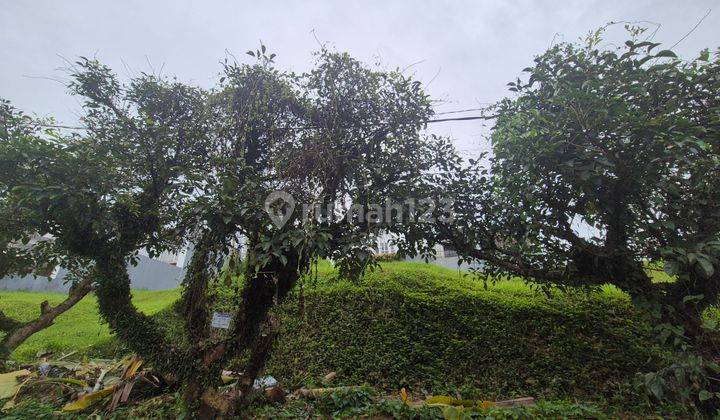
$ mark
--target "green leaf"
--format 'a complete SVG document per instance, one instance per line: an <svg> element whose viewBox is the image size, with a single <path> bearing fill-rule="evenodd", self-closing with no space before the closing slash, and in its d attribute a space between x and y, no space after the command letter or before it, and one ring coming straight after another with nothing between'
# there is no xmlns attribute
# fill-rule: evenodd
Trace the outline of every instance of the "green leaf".
<svg viewBox="0 0 720 420"><path fill-rule="evenodd" d="M706 390L701 390L698 395L698 399L701 401L706 401L712 398L713 398L713 393L710 392Z"/></svg>
<svg viewBox="0 0 720 420"><path fill-rule="evenodd" d="M712 330L712 331L716 330L718 326L718 321L715 319L711 318L703 321L702 327L705 329Z"/></svg>
<svg viewBox="0 0 720 420"><path fill-rule="evenodd" d="M690 302L694 302L702 300L704 297L704 295L703 294L700 294L696 295L689 295L684 297L683 300L683 304L686 304Z"/></svg>
<svg viewBox="0 0 720 420"><path fill-rule="evenodd" d="M707 62L708 61L709 61L710 54L709 49L705 48L707 49L702 50L698 59L698 60Z"/></svg>
<svg viewBox="0 0 720 420"><path fill-rule="evenodd" d="M657 58L667 57L670 58L677 58L677 56L673 51L669 50L661 50L654 56Z"/></svg>
<svg viewBox="0 0 720 420"><path fill-rule="evenodd" d="M710 278L714 273L715 269L711 261L703 257L698 256L697 261L697 265L700 269L701 274L706 278Z"/></svg>
<svg viewBox="0 0 720 420"><path fill-rule="evenodd" d="M633 45L637 48L646 47L644 46L649 46L653 45L653 43L648 41L643 41L645 42L641 42Z"/></svg>
<svg viewBox="0 0 720 420"><path fill-rule="evenodd" d="M651 59L655 57L652 56L647 56L643 58L637 61L639 67L640 66Z"/></svg>
<svg viewBox="0 0 720 420"><path fill-rule="evenodd" d="M443 408L442 412L444 420L460 420L464 418L464 413L462 407L447 406Z"/></svg>
<svg viewBox="0 0 720 420"><path fill-rule="evenodd" d="M664 394L664 387L665 381L661 376L656 373L649 373L645 375L645 384L649 391L658 399L662 399Z"/></svg>

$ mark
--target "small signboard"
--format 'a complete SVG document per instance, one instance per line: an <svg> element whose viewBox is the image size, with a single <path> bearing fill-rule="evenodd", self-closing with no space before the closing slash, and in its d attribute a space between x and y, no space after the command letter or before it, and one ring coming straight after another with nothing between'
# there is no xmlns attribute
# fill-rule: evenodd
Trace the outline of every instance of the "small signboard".
<svg viewBox="0 0 720 420"><path fill-rule="evenodd" d="M213 312L212 320L210 325L214 328L228 329L230 324L231 318L231 314L222 312Z"/></svg>

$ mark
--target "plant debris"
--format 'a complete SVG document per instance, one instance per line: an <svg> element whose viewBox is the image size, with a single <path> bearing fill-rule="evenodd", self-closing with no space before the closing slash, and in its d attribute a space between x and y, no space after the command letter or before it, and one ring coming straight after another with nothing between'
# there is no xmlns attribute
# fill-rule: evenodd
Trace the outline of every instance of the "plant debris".
<svg viewBox="0 0 720 420"><path fill-rule="evenodd" d="M23 369L8 373L0 374L0 399L10 398L1 409L6 412L14 408L20 396L41 390L36 394L47 397L54 396L65 402L62 408L62 412L79 412L95 406L110 397L106 409L111 412L119 405L128 401L132 392L139 399L155 395L165 387L165 381L151 371L142 369L143 361L135 356L119 361L103 359L76 361L67 361L67 354L55 360L48 359L48 353L44 353L44 357L34 365L25 365Z"/></svg>

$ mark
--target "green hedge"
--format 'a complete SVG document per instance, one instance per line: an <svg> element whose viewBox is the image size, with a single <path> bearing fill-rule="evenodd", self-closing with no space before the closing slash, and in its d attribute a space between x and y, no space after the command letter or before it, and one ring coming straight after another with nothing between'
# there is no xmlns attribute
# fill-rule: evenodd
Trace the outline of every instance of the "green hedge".
<svg viewBox="0 0 720 420"><path fill-rule="evenodd" d="M650 344L652 332L648 322L633 309L627 297L615 289L605 288L592 292L551 292L550 296L534 290L520 280L506 281L484 287L483 283L460 275L455 271L421 263L390 262L356 282L340 279L328 264L320 265L319 274L303 280L304 307L300 308L299 289L279 308L280 335L266 372L276 377L290 390L300 386L320 386L322 377L333 370L338 374L331 385L370 385L385 392L395 393L403 386L416 395L459 394L466 398L501 399L525 396L552 399L573 398L627 406L642 403L642 391L636 391L630 383L637 373L656 370L661 349ZM158 314L172 334L180 336L181 325L172 309ZM224 285L216 288L216 310L231 310L231 294Z"/></svg>
<svg viewBox="0 0 720 420"><path fill-rule="evenodd" d="M292 386L317 383L319 378L331 371L337 372L336 383L346 385L368 384L390 391L406 387L417 393L439 393L460 390L465 396L492 399L531 395L535 396L613 400L633 397L627 381L637 373L655 368L658 350L649 346L650 328L633 310L625 297L614 291L569 294L556 291L549 297L534 292L520 282L509 282L485 289L477 282L459 277L457 273L420 264L392 263L366 277L358 284L335 279L327 273L316 287L305 288L305 308L301 309L295 297L282 306L280 339L267 371Z"/></svg>

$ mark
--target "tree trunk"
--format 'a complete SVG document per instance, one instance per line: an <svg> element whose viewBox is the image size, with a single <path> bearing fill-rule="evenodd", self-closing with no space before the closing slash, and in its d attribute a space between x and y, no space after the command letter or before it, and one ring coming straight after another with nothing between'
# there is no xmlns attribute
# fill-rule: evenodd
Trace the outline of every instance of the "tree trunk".
<svg viewBox="0 0 720 420"><path fill-rule="evenodd" d="M188 409L198 414L207 413L218 414L219 407L213 405L213 398L205 398L217 394L217 387L223 363L247 349L254 342L269 311L275 302L276 290L276 283L268 272L255 275L246 274L246 283L243 290L241 307L236 314L233 328L230 331L228 339L209 347L201 357L192 364L192 368L185 379L186 385L186 391L183 396ZM254 376L244 375L244 379L253 384Z"/></svg>
<svg viewBox="0 0 720 420"><path fill-rule="evenodd" d="M0 327L3 331L7 331L7 334L0 343L0 360L6 360L14 350L28 338L35 333L50 326L58 316L71 308L91 291L92 287L92 278L88 276L71 288L66 299L55 307L51 307L46 300L41 305L41 315L37 318L31 321L23 323L13 320L0 313L0 317L3 321Z"/></svg>
<svg viewBox="0 0 720 420"><path fill-rule="evenodd" d="M714 351L717 338L702 327L703 320L702 315L707 308L717 303L720 290L720 273L716 273L709 278L703 278L693 273L686 273L669 285L663 298L662 303L667 307L665 315L666 321L684 328L685 335L693 341L699 351L704 351L707 346L704 344L711 344L710 351Z"/></svg>
<svg viewBox="0 0 720 420"><path fill-rule="evenodd" d="M118 338L122 342L146 361L152 363L157 370L164 373L171 372L176 372L184 356L178 349L168 343L162 330L153 319L138 311L132 301L130 282L124 257L112 255L97 260L97 271L98 279L95 293L98 299L99 309L101 315Z"/></svg>
<svg viewBox="0 0 720 420"><path fill-rule="evenodd" d="M208 333L208 307L207 290L211 275L209 271L209 260L213 245L212 241L213 237L212 232L204 232L194 250L183 283L183 289L180 306L180 312L185 322L185 328L190 338L193 342L197 342L207 337Z"/></svg>
<svg viewBox="0 0 720 420"><path fill-rule="evenodd" d="M270 356L277 337L277 317L271 314L268 318L263 332L259 333L254 342L250 347L250 357L243 373L243 377L238 388L240 399L239 403L243 404L247 402L247 398L251 392L255 380L263 370Z"/></svg>
<svg viewBox="0 0 720 420"><path fill-rule="evenodd" d="M246 397L258 373L263 369L270 354L274 338L273 323L268 321L270 310L283 299L296 283L299 277L299 256L294 254L286 254L287 260L284 265L279 259L274 259L263 267L261 271L256 272L253 265L249 263L245 275L245 283L241 295L241 302L228 339L208 347L205 351L200 363L194 364L193 376L187 378L189 392L184 395L186 404L197 406L197 395L202 395L199 412L210 411L205 405L218 398L204 398L208 395L215 395L216 385L222 365L229 360L247 350L251 352L250 359L243 376L244 383L240 389L245 391L241 398ZM270 325L270 333L268 337L259 336L263 325ZM216 404L215 409L223 409ZM247 258L253 258L251 253Z"/></svg>
<svg viewBox="0 0 720 420"><path fill-rule="evenodd" d="M183 282L183 291L178 312L183 317L185 328L191 343L198 343L190 352L188 367L182 376L182 380L184 384L183 395L186 409L201 418L212 418L218 415L227 415L234 405L218 394L218 388L222 366L217 363L204 363L206 358L204 344L209 335L209 307L211 303L208 299L207 290L213 274L211 270L211 258L217 251L217 244L223 245L224 241L216 239L223 237L226 231L205 231L201 236L193 252L191 260Z"/></svg>

